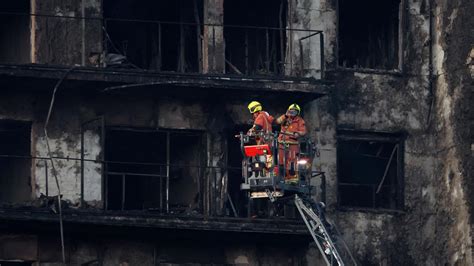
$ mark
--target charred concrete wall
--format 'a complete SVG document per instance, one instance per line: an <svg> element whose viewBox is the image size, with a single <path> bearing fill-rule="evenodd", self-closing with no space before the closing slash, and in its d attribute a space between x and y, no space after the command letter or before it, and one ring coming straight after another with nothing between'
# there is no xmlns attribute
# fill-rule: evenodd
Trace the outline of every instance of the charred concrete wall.
<svg viewBox="0 0 474 266"><path fill-rule="evenodd" d="M101 1L97 0L65 1L57 1L53 0L43 1L31 0L31 13L36 15L32 16L31 27L31 57L33 63L60 65L91 65L89 57L102 53L102 12ZM85 17L90 18L86 20Z"/></svg>
<svg viewBox="0 0 474 266"><path fill-rule="evenodd" d="M362 264L472 264L471 226L473 197L471 128L472 78L465 61L472 62L473 24L469 11L473 10L472 1L464 0L447 1L409 0L401 1L401 67L393 70L341 68L338 64L338 0L304 0L288 2L288 28L323 29L325 38L324 52L328 78L335 82L336 88L329 96L307 104L303 111L311 137L318 139L321 155L313 165L327 173L327 203L329 215L343 233L344 239ZM81 123L103 115L107 126L201 130L206 132L207 166L225 166L226 137L222 132L233 125L247 124L245 100L214 99L185 99L181 97L146 94L142 93L82 94L75 91L58 97L50 130L51 145L55 156L79 158ZM404 207L400 210L390 211L353 209L338 211L337 169L337 129L349 129L359 131L405 132L404 157ZM0 118L32 121L32 151L35 156L47 156L43 128L50 98L45 94L16 92L3 90ZM84 45L79 38L85 32L69 32L67 36L59 36L58 42L71 43L71 48L56 51L49 35L54 31L64 32L65 25L36 21L34 42L36 63L81 64ZM297 33L288 37L288 45L296 48L287 50L287 66L305 76L320 77L320 59L318 51L309 47L320 46L319 39L310 38L304 45L301 53L299 39L306 35ZM58 173L65 198L78 203L80 198L80 162L72 160L62 160L58 162ZM85 201L102 203L102 180L100 163L86 162ZM99 129L88 129L85 134L86 159L100 159L103 152ZM53 2L37 4L32 10L54 10L58 14L78 15L82 12L78 4ZM32 166L32 178L36 185L32 192L33 197L46 192L46 186L44 162L38 162ZM206 22L221 23L223 13L221 0L214 6L207 6ZM99 26L94 26L88 38L92 44L84 49L91 53L101 53ZM204 72L222 72L224 68L223 58L204 59ZM263 101L266 109L275 115L284 112L283 101ZM247 250L241 253L232 250L233 262L254 263L253 255L241 258L241 254L255 252ZM94 1L84 1L87 10L93 15L100 15L100 6ZM225 173L220 171L216 185L221 193L225 193ZM48 186L50 196L56 193L54 180L50 176ZM223 55L224 45L220 36L218 52ZM209 47L208 43L203 46L204 55Z"/></svg>
<svg viewBox="0 0 474 266"><path fill-rule="evenodd" d="M104 150L102 139L104 135L99 121L82 125L87 121L103 117L106 129L110 127L120 127L150 130L191 130L204 132L205 138L205 160L202 165L209 168L202 181L215 192L206 191L205 212L210 212L212 197L214 197L218 205L217 212L220 213L223 208L227 189L227 174L225 169L229 134L239 134L233 131L235 126L249 125L250 115L246 110L247 100L236 100L224 101L215 97L211 100L159 95L144 91L144 93L132 93L121 91L109 93L93 92L94 88L87 88L87 92L80 92L68 86L68 81L65 81L56 98L50 123L48 127L49 142L53 157L58 157L54 161L57 175L60 181L61 191L63 199L71 201L74 205L79 205L81 197L81 126L84 132L84 199L87 204L98 207L103 206L103 167L102 162ZM31 143L32 156L36 158L31 169L32 191L32 199L38 198L40 194L57 195L57 188L53 174L44 133L44 125L50 102L48 94L28 91L28 88L20 88L25 91L19 94L7 88L2 94L2 110L0 119L6 119L32 122ZM264 100L265 107L272 113L283 113L284 109L279 104Z"/></svg>
<svg viewBox="0 0 474 266"><path fill-rule="evenodd" d="M292 29L317 30L322 30L324 35L323 48L324 46L325 67L334 67L337 49L336 47L337 39L337 0L304 0L302 1L288 1L288 27ZM300 40L312 34L304 31L288 32L288 49L286 67L287 73L310 77L321 78L321 41L318 34L303 40Z"/></svg>
<svg viewBox="0 0 474 266"><path fill-rule="evenodd" d="M67 265L80 265L84 264L95 265L302 265L306 263L305 255L306 245L294 244L290 247L275 243L238 243L222 245L217 242L204 239L198 244L188 239L175 240L171 239L143 240L107 236L100 239L86 239L76 235L66 239L65 249ZM47 235L15 234L0 234L1 243L0 259L7 261L12 260L29 262L38 265L62 265L62 260L59 239Z"/></svg>
<svg viewBox="0 0 474 266"><path fill-rule="evenodd" d="M474 3L470 1L435 1L434 13L436 18L433 25L435 29L434 50L435 89L433 97L435 114L432 131L438 140L435 152L438 162L436 170L437 181L436 194L440 200L435 218L436 222L435 232L446 230L444 246L438 248L440 252L445 251L446 255L445 261L450 264L460 263L465 264L473 263L470 250L472 246L471 238L473 192L472 179L472 155L470 150L471 142L470 137L472 133L469 126L472 113L472 102L473 84L466 61L470 54L474 40L473 29L474 23L469 10L474 10Z"/></svg>
<svg viewBox="0 0 474 266"><path fill-rule="evenodd" d="M472 4L467 1L434 1L402 1L403 30L401 35L403 60L402 68L394 71L387 71L339 68L337 60L337 1L297 1L296 14L292 20L294 24L317 25L325 30L326 65L330 68L328 77L336 82L336 90L327 98L310 104L305 108L319 113L319 119L310 118L319 132L321 159L315 164L327 172L328 180L327 204L332 217L343 232L344 237L360 262L364 264L440 264L471 263L470 215L471 187L469 172L470 152L469 127L461 126L469 124L468 112L472 83L466 63L473 41L471 32L461 29L471 29L473 21L467 15L466 10L472 10ZM402 212L364 211L357 210L337 211L337 130L342 128L365 131L407 132L404 149L404 207ZM308 66L318 58L306 56Z"/></svg>
<svg viewBox="0 0 474 266"><path fill-rule="evenodd" d="M15 93L10 90L2 92L2 119L8 119L32 122L31 143L32 157L48 158L48 154L44 134L44 124L46 117L49 99L47 95L27 92L21 93ZM56 105L60 111L54 115L51 126L48 130L50 137L50 143L53 157L69 158L80 158L80 125L81 117L78 103L72 99L65 98ZM80 198L80 161L62 159L55 162L64 198L77 203ZM32 186L32 199L39 197L40 193L46 194L46 186L48 186L48 195L57 195L57 187L51 172L51 163L44 159L35 159L31 168ZM92 163L86 165L88 191L85 196L88 200L100 200L100 166ZM89 158L96 159L101 151L96 132L86 131L87 140L85 146ZM50 176L46 185L46 175Z"/></svg>
<svg viewBox="0 0 474 266"><path fill-rule="evenodd" d="M123 90L110 93L96 93L92 87L76 89L70 87L66 80L57 95L48 131L53 156L72 159L54 159L64 199L69 200L75 205L80 204L80 162L73 159L80 157L81 123L101 116L105 117L106 126L153 129L200 130L206 133L208 158L207 163L213 166L225 166L225 148L228 137L225 133L236 125L246 125L251 116L246 110L247 101L239 100L224 101L215 97L211 99L198 99L159 95L145 91L131 94ZM66 228L66 259L68 264L75 265L96 261L104 265L178 265L183 264L206 265L210 264L249 265L308 265L315 258L306 256L307 241L289 244L285 240L260 242L251 240L244 242L234 241L234 237L213 240L202 236L186 237L181 240L159 239L167 233L157 235L154 240L137 240L132 237L121 238L104 236L85 239L73 233L72 226ZM3 90L1 100L0 119L12 119L32 122L32 156L48 157L43 130L50 99L47 93L35 92L25 88L18 88L25 92L19 93L11 89ZM62 261L60 240L55 236L39 234L20 234L9 231L0 233L0 260L14 260L36 262L40 265L58 265ZM85 162L85 200L90 205L101 207L103 203L101 167L101 163ZM97 125L88 125L85 136L85 158L94 160L102 158L101 133ZM32 165L32 179L35 184L32 199L39 197L39 193L46 193L45 167L42 159ZM226 174L222 171L215 173L218 181L214 184L221 195L210 194L206 197L223 197ZM262 100L267 110L274 114L285 112L280 103ZM50 171L48 189L50 197L57 194L56 186ZM215 182L212 175L206 175L203 181ZM51 170L50 161L47 169Z"/></svg>

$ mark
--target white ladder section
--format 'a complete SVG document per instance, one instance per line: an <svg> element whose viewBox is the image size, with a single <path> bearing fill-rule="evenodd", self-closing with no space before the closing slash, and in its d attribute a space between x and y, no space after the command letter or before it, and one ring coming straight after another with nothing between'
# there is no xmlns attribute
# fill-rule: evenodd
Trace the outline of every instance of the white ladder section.
<svg viewBox="0 0 474 266"><path fill-rule="evenodd" d="M331 237L323 223L317 214L313 210L312 208L306 206L301 198L295 195L295 205L304 221L312 237L323 257L327 265L338 265L342 266L345 265Z"/></svg>

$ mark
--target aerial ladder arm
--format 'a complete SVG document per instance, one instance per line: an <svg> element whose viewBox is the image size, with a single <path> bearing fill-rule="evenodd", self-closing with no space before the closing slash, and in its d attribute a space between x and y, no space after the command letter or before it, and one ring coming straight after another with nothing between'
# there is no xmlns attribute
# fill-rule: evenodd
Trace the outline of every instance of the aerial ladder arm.
<svg viewBox="0 0 474 266"><path fill-rule="evenodd" d="M303 200L297 195L295 195L295 205L299 212L312 237L323 257L327 265L337 265L341 266L345 265L341 257L339 252L334 243L324 223L318 215L314 212L313 208L306 206Z"/></svg>

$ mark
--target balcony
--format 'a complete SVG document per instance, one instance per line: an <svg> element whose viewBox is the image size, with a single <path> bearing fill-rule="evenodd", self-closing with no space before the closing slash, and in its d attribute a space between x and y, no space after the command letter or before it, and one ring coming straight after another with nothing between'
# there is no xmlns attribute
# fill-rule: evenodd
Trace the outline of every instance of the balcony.
<svg viewBox="0 0 474 266"><path fill-rule="evenodd" d="M53 158L58 174L57 178L61 180L62 210L62 221L68 225L69 230L84 230L84 228L124 228L128 230L182 230L254 234L292 235L309 240L304 225L295 212L292 216L269 217L255 211L254 218L248 218L245 195L239 191L241 169L237 166L218 167L180 164L176 162L172 164L96 160L55 156ZM38 191L42 194L34 200L29 200L27 190L24 198L18 198L17 192L25 191L26 187L21 185L27 181L21 171L14 173L5 172L6 168L2 167L0 175L2 197L0 204L0 227L5 226L10 228L38 226L54 227L58 220L57 187L51 161L48 157L37 157L1 154L0 161L18 169L33 164L36 171L35 177ZM80 176L60 174L70 171L66 169L76 169ZM119 165L125 170L119 171L115 168ZM131 168L141 169L131 173ZM10 182L12 175L16 175L14 181ZM269 205L261 211L268 211ZM110 168L115 171L106 170Z"/></svg>
<svg viewBox="0 0 474 266"><path fill-rule="evenodd" d="M296 213L283 211L283 206L275 207L267 201L249 210L246 192L240 190L242 178L240 143L236 141L227 144L229 150L225 153L226 163L212 154L208 147L206 132L194 130L167 130L145 129L104 126L104 120L95 120L82 123L80 149L65 154L53 152L51 159L42 151L31 157L30 124L25 122L13 122L3 123L0 142L5 148L0 156L0 218L5 221L21 221L36 220L47 223L54 222L59 211L57 200L58 193L62 195L62 209L66 221L77 224L148 227L185 229L220 230L250 232L258 231L269 233L301 234L304 230ZM324 200L325 190L321 179L322 186L314 191ZM106 129L97 136L90 131L98 127ZM274 210L270 217L270 209Z"/></svg>
<svg viewBox="0 0 474 266"><path fill-rule="evenodd" d="M4 43L6 54L0 54L0 76L13 77L11 76L50 79L56 79L69 69L73 68L68 78L117 85L131 84L135 85L188 87L192 86L276 90L288 90L324 95L330 86L324 79L324 33L318 30L230 25L220 25L209 23L174 22L143 19L126 19L111 17L81 17L62 14L28 14L16 12L0 12L0 16L4 22L21 21L9 30L19 32L14 43ZM20 49L17 43L21 43L24 47Z"/></svg>

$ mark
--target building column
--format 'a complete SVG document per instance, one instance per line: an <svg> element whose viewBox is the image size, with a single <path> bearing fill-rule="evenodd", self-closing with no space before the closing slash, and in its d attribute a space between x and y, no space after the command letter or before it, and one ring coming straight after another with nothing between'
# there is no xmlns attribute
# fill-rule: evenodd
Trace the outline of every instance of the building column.
<svg viewBox="0 0 474 266"><path fill-rule="evenodd" d="M223 26L224 20L224 11L223 0L204 0L204 16L203 39L203 68L203 73L225 73L225 51L224 30Z"/></svg>

